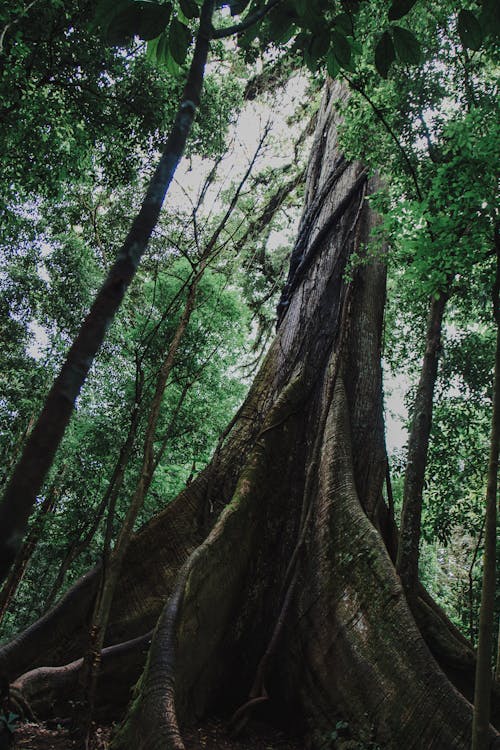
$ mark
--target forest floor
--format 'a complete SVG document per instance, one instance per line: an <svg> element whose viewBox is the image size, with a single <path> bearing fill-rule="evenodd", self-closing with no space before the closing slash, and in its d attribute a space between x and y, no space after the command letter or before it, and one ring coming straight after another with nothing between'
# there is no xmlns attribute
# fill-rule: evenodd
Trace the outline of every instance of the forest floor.
<svg viewBox="0 0 500 750"><path fill-rule="evenodd" d="M287 737L282 731L264 724L258 723L249 724L244 733L236 739L230 737L224 724L218 720L210 720L200 727L194 728L184 733L184 742L188 750L304 750L304 743L296 738ZM70 750L72 743L66 729L49 729L42 724L26 723L19 726L14 733L11 750ZM108 727L98 727L95 735L94 750L108 750L112 729Z"/></svg>

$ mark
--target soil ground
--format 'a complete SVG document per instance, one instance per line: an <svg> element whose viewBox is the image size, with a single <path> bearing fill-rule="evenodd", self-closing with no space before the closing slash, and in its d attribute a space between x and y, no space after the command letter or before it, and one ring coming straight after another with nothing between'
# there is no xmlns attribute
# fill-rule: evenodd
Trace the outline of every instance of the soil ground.
<svg viewBox="0 0 500 750"><path fill-rule="evenodd" d="M184 732L184 739L187 750L304 750L304 744L295 738L286 737L283 732L267 725L254 723L250 724L242 735L236 739L230 737L224 724L220 721L215 719L207 722L202 726ZM72 744L66 729L50 729L41 724L26 723L19 726L14 733L11 750L71 750ZM108 750L112 729L108 727L97 727L95 737L94 750Z"/></svg>

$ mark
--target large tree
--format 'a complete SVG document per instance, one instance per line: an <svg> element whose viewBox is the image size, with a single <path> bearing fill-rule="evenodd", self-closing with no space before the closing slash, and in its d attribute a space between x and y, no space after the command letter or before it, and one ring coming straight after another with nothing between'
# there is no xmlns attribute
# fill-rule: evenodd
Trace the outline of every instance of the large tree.
<svg viewBox="0 0 500 750"><path fill-rule="evenodd" d="M421 588L412 615L393 565L398 534L383 492L387 466L382 406L381 337L385 296L385 271L382 256L348 271L350 257L364 253L377 218L365 197L381 185L359 162L348 162L337 147L338 101L347 95L338 83L329 83L319 113L306 184L305 205L279 310L277 335L245 401L223 435L210 465L132 541L113 603L106 640L99 700L101 712L117 712L143 665L150 630L157 622L146 666L133 703L115 743L115 748L182 748L182 727L212 711L234 711L237 726L263 702L275 717L286 709L318 747L341 718L366 739L390 748L469 748L473 715L470 703L474 659L467 643ZM0 669L41 715L65 713L78 677L98 571L91 571L48 614L0 651ZM500 736L491 728L490 747L500 747Z"/></svg>

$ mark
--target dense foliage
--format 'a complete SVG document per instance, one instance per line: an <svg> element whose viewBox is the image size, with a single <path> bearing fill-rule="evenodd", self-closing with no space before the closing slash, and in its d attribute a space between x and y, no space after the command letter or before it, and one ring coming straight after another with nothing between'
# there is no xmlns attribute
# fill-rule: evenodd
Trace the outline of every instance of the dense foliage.
<svg viewBox="0 0 500 750"><path fill-rule="evenodd" d="M208 255L192 312L169 375L154 436L155 472L134 528L142 526L206 465L223 429L243 397L250 375L272 334L276 301L287 265L289 230L295 226L303 169L298 152L266 157L243 186L235 163L231 181L217 175L231 133L238 138L237 115L258 91L261 110L299 69L309 80L307 107L289 117L290 130L308 137L320 83L325 74L344 78L351 92L343 113L342 144L346 154L381 172L384 186L372 200L383 217L370 252L387 260L389 272L384 359L391 377L403 383L409 420L425 341L425 319L432 300L445 293L447 301L424 494L421 579L468 637L476 639L495 333L491 302L494 270L500 164L498 10L490 0L457 8L444 0L427 2L290 2L235 2L218 4L215 44L202 102L188 146L188 156L200 176L194 189L180 187L175 207L165 210L137 277L95 363L31 520L32 545L17 593L1 626L6 637L38 617L71 582L99 560L110 536L115 539L143 469L142 452L159 370L179 327L190 287L214 235L218 242ZM2 484L6 484L65 353L119 247L174 116L202 5L194 0L160 3L131 0L112 2L35 2L2 10L0 97L2 216L0 235L1 430ZM395 502L399 508L405 451L390 456ZM240 24L237 49L228 38L234 26Z"/></svg>

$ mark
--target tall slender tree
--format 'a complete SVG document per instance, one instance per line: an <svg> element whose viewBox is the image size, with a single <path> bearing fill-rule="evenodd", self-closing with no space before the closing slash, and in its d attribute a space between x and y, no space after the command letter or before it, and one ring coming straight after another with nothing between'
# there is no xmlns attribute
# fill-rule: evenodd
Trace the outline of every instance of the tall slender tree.
<svg viewBox="0 0 500 750"><path fill-rule="evenodd" d="M493 314L497 329L490 445L487 479L482 586L474 699L474 717L472 743L472 750L486 750L489 745L489 732L492 672L492 658L494 638L494 620L497 566L496 566L498 472L498 462L500 442L500 226L497 221L495 232L496 273L492 296Z"/></svg>
<svg viewBox="0 0 500 750"><path fill-rule="evenodd" d="M71 416L75 402L97 352L131 282L157 222L165 196L182 155L200 98L212 27L213 0L206 0L202 7L197 41L186 84L175 120L160 161L152 178L140 210L84 322L48 395L43 409L27 441L22 455L6 487L0 509L0 578L5 578L22 540L33 506Z"/></svg>

